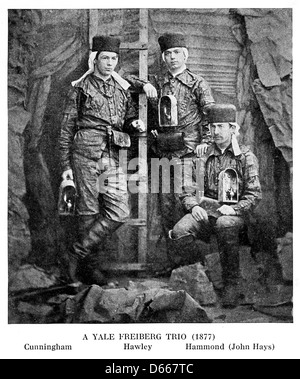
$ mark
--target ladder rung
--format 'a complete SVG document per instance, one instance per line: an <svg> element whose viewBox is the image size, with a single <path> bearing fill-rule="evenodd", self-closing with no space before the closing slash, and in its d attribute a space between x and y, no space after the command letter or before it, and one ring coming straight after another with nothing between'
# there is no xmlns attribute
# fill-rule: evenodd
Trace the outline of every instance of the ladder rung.
<svg viewBox="0 0 300 379"><path fill-rule="evenodd" d="M138 227L147 226L147 223L145 219L139 218L135 218L137 219L130 219L126 221L125 225L130 226Z"/></svg>
<svg viewBox="0 0 300 379"><path fill-rule="evenodd" d="M122 50L146 50L148 49L148 45L146 43L134 42L123 42L125 43L121 43L120 48Z"/></svg>
<svg viewBox="0 0 300 379"><path fill-rule="evenodd" d="M147 270L147 266L146 264L138 263L104 263L102 264L101 265L101 269L104 271L145 271Z"/></svg>

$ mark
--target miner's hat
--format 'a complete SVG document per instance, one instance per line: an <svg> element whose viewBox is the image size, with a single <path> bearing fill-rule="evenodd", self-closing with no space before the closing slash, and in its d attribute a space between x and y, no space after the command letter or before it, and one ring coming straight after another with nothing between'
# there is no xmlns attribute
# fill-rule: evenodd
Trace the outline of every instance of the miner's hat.
<svg viewBox="0 0 300 379"><path fill-rule="evenodd" d="M166 51L168 49L178 47L186 47L186 44L184 36L181 34L174 34L166 33L158 38L158 42L160 46L162 52Z"/></svg>
<svg viewBox="0 0 300 379"><path fill-rule="evenodd" d="M103 51L112 52L119 54L120 40L119 38L108 36L94 36L92 42L92 51L96 51L99 52Z"/></svg>
<svg viewBox="0 0 300 379"><path fill-rule="evenodd" d="M236 108L234 105L230 104L218 104L211 106L208 111L208 122L211 123L223 123L230 122L235 123L236 121Z"/></svg>

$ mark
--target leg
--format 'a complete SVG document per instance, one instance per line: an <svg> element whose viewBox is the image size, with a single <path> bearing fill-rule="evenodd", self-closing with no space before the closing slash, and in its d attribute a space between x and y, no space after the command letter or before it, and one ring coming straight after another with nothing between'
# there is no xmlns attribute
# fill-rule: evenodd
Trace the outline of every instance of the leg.
<svg viewBox="0 0 300 379"><path fill-rule="evenodd" d="M175 225L171 231L170 229L169 237L173 240L180 240L184 238L195 239L200 239L206 242L209 242L211 234L212 234L213 230L209 222L199 222L195 220L190 212L180 219Z"/></svg>
<svg viewBox="0 0 300 379"><path fill-rule="evenodd" d="M105 244L106 238L110 235L123 224L120 222L114 221L105 217L99 217L94 223L86 235L81 242L76 242L73 246L73 250L72 255L75 260L76 261L81 263L77 272L80 277L85 283L102 285L106 283L106 279L99 269L99 261L96 249L101 250Z"/></svg>
<svg viewBox="0 0 300 379"><path fill-rule="evenodd" d="M180 160L176 161L174 159L174 169L171 165L170 170L162 167L162 171L160 173L160 180L161 190L158 195L159 207L161 218L161 223L164 237L165 237L167 251L166 252L172 267L177 266L182 263L182 257L186 247L181 241L169 238L169 232L173 227L185 214L182 207L178 192L178 183L176 182L182 183L182 174L183 166ZM170 177L170 188L164 183L164 179Z"/></svg>
<svg viewBox="0 0 300 379"><path fill-rule="evenodd" d="M86 185L89 189L89 194L93 193L96 186L98 212L100 211L100 207L98 199L99 194L102 200L101 205L101 215L98 215L81 241L74 244L72 255L81 263L79 273L85 283L102 285L106 282L104 277L99 268L99 262L98 251L103 249L107 237L119 228L129 216L127 185L126 178L120 167L104 167L101 171L99 163L95 166L96 182L94 177L88 181ZM87 199L86 203L90 206L96 207L95 198L91 196ZM92 217L83 216L89 224Z"/></svg>
<svg viewBox="0 0 300 379"><path fill-rule="evenodd" d="M180 259L180 254L178 254L178 251L182 251L182 247L179 241L169 239L169 232L178 221L182 218L184 214L180 205L180 202L177 195L173 193L159 193L159 209L161 216L161 224L163 233L166 243L166 251L168 259L172 267L178 266Z"/></svg>
<svg viewBox="0 0 300 379"><path fill-rule="evenodd" d="M97 185L98 172L97 167L97 162L80 155L74 154L73 159L73 167L76 187L78 195L76 203L76 209L78 216L78 237L75 246L79 243L82 243L90 228L99 216L99 207ZM79 280L79 268L83 255L77 254L74 250L74 244L69 252L69 277L74 282Z"/></svg>
<svg viewBox="0 0 300 379"><path fill-rule="evenodd" d="M192 214L186 214L181 220L177 222L173 228L169 233L169 239L177 243L177 245L180 250L181 254L185 252L190 255L192 252L194 257L197 257L197 260L202 262L204 259L195 240L201 240L206 243L210 241L210 237L213 231L213 228L210 222L199 222L195 220Z"/></svg>
<svg viewBox="0 0 300 379"><path fill-rule="evenodd" d="M240 282L239 253L239 237L240 231L244 224L244 222L242 218L235 216L221 216L216 220L215 230L217 238L220 256L220 259L222 270L223 281L225 286L225 290L223 298L223 306L236 306L238 303L240 295L238 291L238 286Z"/></svg>
<svg viewBox="0 0 300 379"><path fill-rule="evenodd" d="M78 236L80 241L84 240L83 239L87 234L92 225L96 220L99 216L98 214L94 215L86 215L78 216Z"/></svg>

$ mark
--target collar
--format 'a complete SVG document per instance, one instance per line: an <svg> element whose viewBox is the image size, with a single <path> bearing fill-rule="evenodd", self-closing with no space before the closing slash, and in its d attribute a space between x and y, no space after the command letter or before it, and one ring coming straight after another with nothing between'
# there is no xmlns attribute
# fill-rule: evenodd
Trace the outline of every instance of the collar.
<svg viewBox="0 0 300 379"><path fill-rule="evenodd" d="M95 75L91 74L75 85L80 88L86 93L92 97L97 96L98 91L100 90L104 95L108 97L112 97L114 93L114 89L119 89L120 91L122 87L120 86L118 82L115 81L113 77L111 77L106 81L102 81L104 80L100 78L95 76ZM106 86L106 90L104 89L104 85Z"/></svg>
<svg viewBox="0 0 300 379"><path fill-rule="evenodd" d="M180 71L174 75L169 71L170 72L168 72L171 77L174 78L175 78L184 72L187 68L185 64L184 64Z"/></svg>
<svg viewBox="0 0 300 379"><path fill-rule="evenodd" d="M115 84L114 80L113 79L111 75L107 80L102 79L102 78L97 76L93 74L91 74L91 77L92 81L98 84L102 85L107 84L109 86L114 86Z"/></svg>
<svg viewBox="0 0 300 379"><path fill-rule="evenodd" d="M222 155L222 153L220 149L217 145L218 144L214 143L209 147L207 156L209 157L213 155L218 156ZM229 151L235 156L237 157L241 155L241 152L238 146L238 149L231 143L230 144L225 150L223 154Z"/></svg>
<svg viewBox="0 0 300 379"><path fill-rule="evenodd" d="M180 81L183 84L191 88L195 85L197 78L197 76L191 72L188 68L184 68L184 70L176 75L175 77L169 72L166 73L164 77L163 84L169 83L171 79L175 78L176 79Z"/></svg>

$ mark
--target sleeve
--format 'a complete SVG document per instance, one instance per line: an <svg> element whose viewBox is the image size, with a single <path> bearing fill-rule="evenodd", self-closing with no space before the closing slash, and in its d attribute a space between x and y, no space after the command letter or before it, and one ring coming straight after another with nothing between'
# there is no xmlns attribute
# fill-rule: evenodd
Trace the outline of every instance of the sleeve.
<svg viewBox="0 0 300 379"><path fill-rule="evenodd" d="M205 144L211 145L213 141L210 129L209 124L206 118L204 117L201 122L201 142L202 144L207 143Z"/></svg>
<svg viewBox="0 0 300 379"><path fill-rule="evenodd" d="M77 109L78 93L77 89L72 88L68 94L62 120L59 142L60 161L62 172L72 168L71 163L71 151L74 138L77 128L76 124L78 115Z"/></svg>
<svg viewBox="0 0 300 379"><path fill-rule="evenodd" d="M244 186L240 200L237 204L233 206L238 216L242 216L248 213L253 211L260 201L262 197L261 187L259 177L259 167L257 159L252 152L248 152L245 156L245 161L244 182L243 184Z"/></svg>
<svg viewBox="0 0 300 379"><path fill-rule="evenodd" d="M210 86L206 80L202 78L200 78L198 82L198 84L196 88L196 94L198 101L199 106L203 113L206 113L207 108L215 103Z"/></svg>
<svg viewBox="0 0 300 379"><path fill-rule="evenodd" d="M192 208L198 205L199 205L199 203L197 197L197 191L198 185L197 187L196 172L196 162L194 161L191 163L186 163L184 166L183 184L182 191L179 195L180 200L182 204L182 205L187 212L191 212Z"/></svg>
<svg viewBox="0 0 300 379"><path fill-rule="evenodd" d="M124 124L124 129L123 127L124 132L133 133L135 132L135 130L131 125L131 124L133 121L138 119L138 115L137 106L134 102L131 95L130 91L126 91L126 99L127 97L126 110Z"/></svg>
<svg viewBox="0 0 300 379"><path fill-rule="evenodd" d="M198 103L199 108L202 113L201 130L201 143L206 143L210 145L212 142L212 138L207 117L208 110L211 106L215 104L215 102L209 85L205 79L200 78L197 84L198 84L195 91Z"/></svg>
<svg viewBox="0 0 300 379"><path fill-rule="evenodd" d="M133 75L128 75L130 76L126 76L126 80L132 85L129 89L131 93L131 103L133 102L134 106L136 106L132 100L132 96L135 96L136 93L143 93L143 86L148 83L151 83L158 90L158 85L156 77L153 75L149 75L149 81L144 81ZM148 132L152 130L157 129L158 125L158 99L154 100L148 100ZM138 118L138 113L136 110L136 116L130 122L126 122L126 128L129 133L131 129L129 125L133 120ZM128 114L133 114L129 110Z"/></svg>
<svg viewBox="0 0 300 379"><path fill-rule="evenodd" d="M138 76L132 75L123 76L125 77L123 78L131 84L130 89L131 90L134 92L141 93L143 92L143 88L145 84L149 83L149 81L142 80L137 77Z"/></svg>

